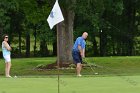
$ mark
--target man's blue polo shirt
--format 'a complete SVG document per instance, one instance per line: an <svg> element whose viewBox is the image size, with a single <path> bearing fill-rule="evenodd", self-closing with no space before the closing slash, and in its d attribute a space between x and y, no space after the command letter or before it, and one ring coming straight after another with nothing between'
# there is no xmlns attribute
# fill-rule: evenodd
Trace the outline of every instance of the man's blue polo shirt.
<svg viewBox="0 0 140 93"><path fill-rule="evenodd" d="M86 49L85 48L86 43L84 38L82 37L78 37L75 42L73 48L74 51L79 51L78 46L79 45L80 45L82 49Z"/></svg>

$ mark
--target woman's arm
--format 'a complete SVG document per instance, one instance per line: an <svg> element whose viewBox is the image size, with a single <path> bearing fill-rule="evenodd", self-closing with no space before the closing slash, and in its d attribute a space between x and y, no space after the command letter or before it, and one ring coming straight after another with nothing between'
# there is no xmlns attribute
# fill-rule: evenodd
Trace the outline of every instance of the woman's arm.
<svg viewBox="0 0 140 93"><path fill-rule="evenodd" d="M4 47L8 50L11 51L12 50L8 43L6 42L2 42L4 43Z"/></svg>

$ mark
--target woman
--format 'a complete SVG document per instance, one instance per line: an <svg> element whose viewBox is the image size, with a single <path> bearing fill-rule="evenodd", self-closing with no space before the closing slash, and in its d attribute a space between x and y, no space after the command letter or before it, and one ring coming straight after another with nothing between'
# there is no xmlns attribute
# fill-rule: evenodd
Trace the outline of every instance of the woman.
<svg viewBox="0 0 140 93"><path fill-rule="evenodd" d="M4 34L6 35L3 35L2 49L3 56L5 60L5 73L6 77L10 78L11 76L10 75L11 61L11 52L10 51L12 50L8 43L8 35Z"/></svg>

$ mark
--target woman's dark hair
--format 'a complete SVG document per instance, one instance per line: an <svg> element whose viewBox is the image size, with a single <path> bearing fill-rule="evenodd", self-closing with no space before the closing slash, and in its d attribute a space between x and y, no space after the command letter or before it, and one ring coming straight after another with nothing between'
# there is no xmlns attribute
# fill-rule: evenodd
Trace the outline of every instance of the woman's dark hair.
<svg viewBox="0 0 140 93"><path fill-rule="evenodd" d="M6 34L5 33L2 37L3 42L5 38L5 36L9 36Z"/></svg>

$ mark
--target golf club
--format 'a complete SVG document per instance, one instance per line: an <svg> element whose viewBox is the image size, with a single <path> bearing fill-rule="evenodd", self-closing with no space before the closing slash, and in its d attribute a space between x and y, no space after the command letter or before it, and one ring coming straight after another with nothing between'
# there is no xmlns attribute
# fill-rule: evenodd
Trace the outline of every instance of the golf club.
<svg viewBox="0 0 140 93"><path fill-rule="evenodd" d="M92 72L97 75L99 73L96 73L98 72L94 73L95 71L92 67L92 65L88 63L86 59L84 57L83 61L84 60L83 62L89 66L92 71ZM95 68L96 67L98 66L94 64Z"/></svg>

